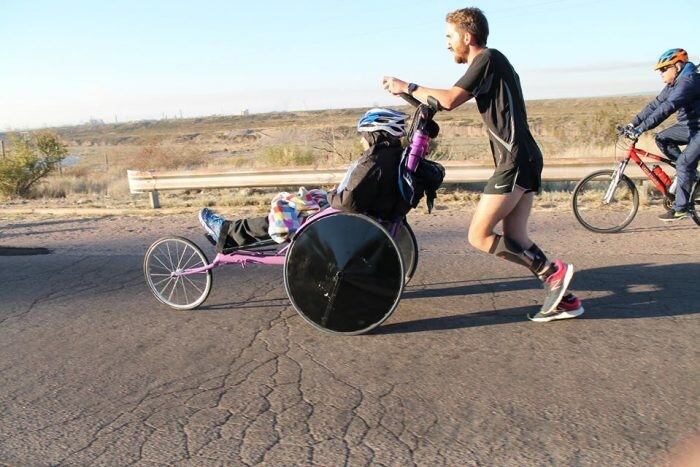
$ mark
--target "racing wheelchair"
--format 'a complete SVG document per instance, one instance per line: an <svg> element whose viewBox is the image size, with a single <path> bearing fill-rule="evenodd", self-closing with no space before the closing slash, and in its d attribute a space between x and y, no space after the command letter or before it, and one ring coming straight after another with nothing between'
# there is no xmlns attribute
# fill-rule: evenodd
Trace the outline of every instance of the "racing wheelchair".
<svg viewBox="0 0 700 467"><path fill-rule="evenodd" d="M387 222L361 214L344 212L328 208L309 217L287 242L280 244L271 239L237 248L218 248L216 257L210 263L204 252L190 240L180 237L165 237L154 242L145 253L143 269L147 285L159 301L175 309L186 310L198 307L206 300L212 288L212 269L225 264L259 264L283 266L285 290L293 306L303 319L317 329L332 334L356 335L368 332L389 318L399 303L404 288L415 272L418 261L418 245L414 234L405 218ZM420 160L427 154L429 140L437 135L437 124L431 121L441 105L432 97L426 105L407 95L401 96L416 108L408 136L410 143L404 151L401 163L402 194L405 198L412 187L411 178Z"/></svg>

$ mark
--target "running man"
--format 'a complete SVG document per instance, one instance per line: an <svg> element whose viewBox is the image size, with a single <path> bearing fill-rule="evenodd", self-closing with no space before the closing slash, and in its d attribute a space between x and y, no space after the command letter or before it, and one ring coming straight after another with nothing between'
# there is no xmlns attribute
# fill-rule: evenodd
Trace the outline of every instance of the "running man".
<svg viewBox="0 0 700 467"><path fill-rule="evenodd" d="M437 99L445 110L452 110L474 97L487 129L496 171L487 183L469 227L468 239L471 245L481 250L526 267L542 281L546 292L543 306L537 314L527 316L534 321L543 322L580 316L584 311L579 299L566 291L573 276L574 266L559 260L549 261L543 251L529 238L527 225L535 194L540 190L543 161L541 152L529 129L519 77L506 57L500 51L486 47L489 30L486 17L479 8L465 8L449 13L446 18L447 44L457 63L469 65L465 73L451 89L429 88L388 76L383 78L383 88L393 94L408 93L424 103L430 95ZM503 234L496 233L494 229L501 221Z"/></svg>

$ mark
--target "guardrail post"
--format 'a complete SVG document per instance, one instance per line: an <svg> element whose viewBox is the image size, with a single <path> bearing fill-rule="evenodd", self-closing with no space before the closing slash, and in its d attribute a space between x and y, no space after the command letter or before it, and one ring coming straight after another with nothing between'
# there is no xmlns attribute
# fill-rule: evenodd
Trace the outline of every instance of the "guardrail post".
<svg viewBox="0 0 700 467"><path fill-rule="evenodd" d="M154 190L149 192L149 196L151 208L156 209L160 208L161 207L159 201L159 195L157 190Z"/></svg>

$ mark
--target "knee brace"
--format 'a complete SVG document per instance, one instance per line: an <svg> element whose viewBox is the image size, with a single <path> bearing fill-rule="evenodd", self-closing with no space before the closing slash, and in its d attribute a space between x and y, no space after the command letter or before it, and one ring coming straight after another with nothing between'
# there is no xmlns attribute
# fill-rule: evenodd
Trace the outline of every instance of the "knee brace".
<svg viewBox="0 0 700 467"><path fill-rule="evenodd" d="M530 248L526 249L514 240L504 236L496 234L495 239L489 252L508 261L525 266L534 274L539 277L549 269L549 263L545 254L534 243Z"/></svg>

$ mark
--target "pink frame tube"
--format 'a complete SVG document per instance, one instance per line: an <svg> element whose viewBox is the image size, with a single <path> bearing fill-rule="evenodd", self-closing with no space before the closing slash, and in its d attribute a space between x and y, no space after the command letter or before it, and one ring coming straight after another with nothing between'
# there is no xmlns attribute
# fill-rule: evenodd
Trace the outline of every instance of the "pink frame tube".
<svg viewBox="0 0 700 467"><path fill-rule="evenodd" d="M197 268L186 269L178 273L174 273L175 276L195 274L205 272L223 264L240 264L243 266L251 264L277 265L281 266L285 264L287 246L274 254L267 254L260 252L239 251L232 254L226 254L218 253L212 262L205 266Z"/></svg>

